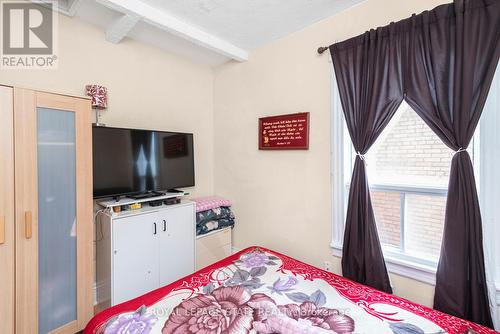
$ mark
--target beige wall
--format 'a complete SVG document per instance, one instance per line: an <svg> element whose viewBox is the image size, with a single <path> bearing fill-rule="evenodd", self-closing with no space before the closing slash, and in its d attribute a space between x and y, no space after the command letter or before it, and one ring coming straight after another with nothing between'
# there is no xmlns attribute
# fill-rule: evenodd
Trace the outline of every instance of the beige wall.
<svg viewBox="0 0 500 334"><path fill-rule="evenodd" d="M322 267L324 261L334 261L335 272L340 272L338 259L333 260L329 246L332 237L331 216L330 151L330 74L332 67L327 54L318 57L315 51L318 46L326 45L361 33L368 29L389 23L449 1L435 0L367 0L359 5L251 53L249 62L227 64L216 69L214 85L215 143L215 189L217 193L232 198L238 222L234 233L234 246L240 248L255 244L269 247ZM258 117L303 111L311 112L310 150L306 151L259 151L257 147L257 127ZM396 294L426 305L432 305L433 287L410 279L391 275Z"/></svg>
<svg viewBox="0 0 500 334"><path fill-rule="evenodd" d="M345 39L370 29L449 1L437 0L367 0L359 5L251 53L249 62L225 64L214 71L207 66L197 65L149 46L128 39L117 45L105 41L103 31L76 19L59 16L59 69L47 71L28 71L0 70L0 83L81 95L86 83L100 83L109 88L109 109L103 113L102 120L109 125L195 132L196 166L196 196L214 192L233 199L238 222L234 235L234 246L240 248L255 244L270 247L321 267L324 261L334 261L334 271L340 273L339 260L332 258L329 246L331 240L330 129L330 79L331 65L328 61L328 55L318 56L315 51L318 46ZM310 151L257 151L257 120L260 116L306 111L311 113ZM396 294L426 305L432 305L433 287L407 278L391 275Z"/></svg>
<svg viewBox="0 0 500 334"><path fill-rule="evenodd" d="M100 83L109 89L109 108L102 113L102 121L110 126L115 126L191 132L195 133L196 187L191 191L196 194L204 195L213 193L213 70L209 67L195 64L150 46L127 39L118 44L113 44L105 40L103 31L80 20L59 15L59 65L57 70L0 70L0 83L44 90L83 95L85 85L89 83Z"/></svg>

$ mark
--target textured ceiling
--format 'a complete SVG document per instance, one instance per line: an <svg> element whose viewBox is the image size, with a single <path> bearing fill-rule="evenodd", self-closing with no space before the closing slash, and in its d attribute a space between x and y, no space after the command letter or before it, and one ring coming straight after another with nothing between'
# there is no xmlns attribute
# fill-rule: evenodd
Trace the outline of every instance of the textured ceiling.
<svg viewBox="0 0 500 334"><path fill-rule="evenodd" d="M215 66L219 65L231 59L244 61L247 57L240 57L266 44L300 30L314 23L337 13L363 0L59 0L60 10L67 15L75 16L92 24L101 27L106 34L116 26L118 20L128 15L140 18L135 22L126 22L117 30L120 37L129 38L155 46L187 58L195 62ZM120 38L111 42L120 43Z"/></svg>
<svg viewBox="0 0 500 334"><path fill-rule="evenodd" d="M361 1L362 0L142 0L143 2L165 11L234 44L239 47L250 51L289 34L300 30L318 21L333 15Z"/></svg>

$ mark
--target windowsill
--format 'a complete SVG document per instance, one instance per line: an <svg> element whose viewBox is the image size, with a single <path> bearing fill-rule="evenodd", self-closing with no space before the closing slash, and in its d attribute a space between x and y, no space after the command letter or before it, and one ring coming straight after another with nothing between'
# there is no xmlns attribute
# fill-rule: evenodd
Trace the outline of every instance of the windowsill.
<svg viewBox="0 0 500 334"><path fill-rule="evenodd" d="M436 268L434 267L415 263L394 257L389 255L385 255L384 257L388 271L391 273L409 278L425 283L432 285L435 285L435 280ZM342 257L342 247L331 243L332 254L337 257Z"/></svg>
<svg viewBox="0 0 500 334"><path fill-rule="evenodd" d="M384 257L388 271L394 274L412 279L431 285L435 285L436 281L436 268L431 266L424 265L411 262L386 255ZM330 246L333 256L341 258L342 256L342 247L332 242ZM500 306L500 281L496 285L496 305Z"/></svg>

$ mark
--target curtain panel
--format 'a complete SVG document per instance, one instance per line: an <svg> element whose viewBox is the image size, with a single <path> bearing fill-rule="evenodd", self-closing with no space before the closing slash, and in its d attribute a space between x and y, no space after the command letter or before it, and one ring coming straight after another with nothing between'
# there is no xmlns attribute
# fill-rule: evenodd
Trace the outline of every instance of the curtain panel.
<svg viewBox="0 0 500 334"><path fill-rule="evenodd" d="M347 42L333 45L331 51L342 105L347 126L352 142L357 154L352 175L343 245L342 270L345 277L392 294L392 290L377 231L363 156L376 140L394 115L403 99L401 73L401 57L398 52L401 48L396 37L395 25L389 27L367 32L359 38L360 43Z"/></svg>
<svg viewBox="0 0 500 334"><path fill-rule="evenodd" d="M448 147L457 152L452 158L441 253L436 276L434 307L439 310L492 327L492 320L489 307L483 248L482 224L473 166L467 149L473 136L483 110L500 54L500 1L460 0L451 5L438 8L410 18L409 37L407 63L405 67L405 89L407 102Z"/></svg>
<svg viewBox="0 0 500 334"><path fill-rule="evenodd" d="M452 160L441 253L437 272L434 308L491 327L493 327L489 308L485 274L481 217L472 163L467 149L479 121L500 55L500 0L456 0L451 4L447 4L331 46L330 50L348 129L355 148L361 156L367 151L390 120L403 98L447 146L456 152ZM358 156L354 167L347 213L342 264L344 276L389 292L387 274L380 248L363 160Z"/></svg>

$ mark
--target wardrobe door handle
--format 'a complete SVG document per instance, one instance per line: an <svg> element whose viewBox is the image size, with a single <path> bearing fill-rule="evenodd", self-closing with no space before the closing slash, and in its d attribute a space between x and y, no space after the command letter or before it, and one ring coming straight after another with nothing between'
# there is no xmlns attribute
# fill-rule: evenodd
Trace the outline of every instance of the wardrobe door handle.
<svg viewBox="0 0 500 334"><path fill-rule="evenodd" d="M0 245L5 243L5 216L0 216Z"/></svg>
<svg viewBox="0 0 500 334"><path fill-rule="evenodd" d="M166 220L163 220L163 232L166 232L167 228L167 225Z"/></svg>
<svg viewBox="0 0 500 334"><path fill-rule="evenodd" d="M32 237L32 212L30 211L26 211L25 214L25 238L27 239L31 239Z"/></svg>
<svg viewBox="0 0 500 334"><path fill-rule="evenodd" d="M157 227L156 223L157 222L153 223L154 227L154 235L158 234L157 233Z"/></svg>

